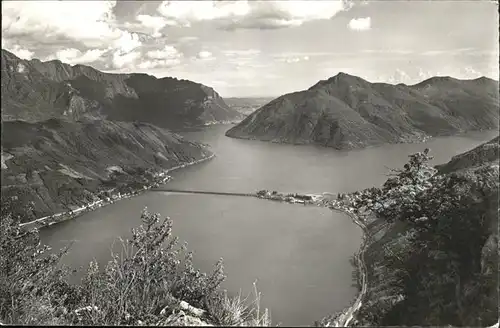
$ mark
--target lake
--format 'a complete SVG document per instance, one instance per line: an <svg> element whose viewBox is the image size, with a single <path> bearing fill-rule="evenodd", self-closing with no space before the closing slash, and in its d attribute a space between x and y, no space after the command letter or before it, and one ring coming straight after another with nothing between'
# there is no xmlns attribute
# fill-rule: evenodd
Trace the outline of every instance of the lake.
<svg viewBox="0 0 500 328"><path fill-rule="evenodd" d="M102 264L109 260L111 244L119 236L130 237L130 229L140 224L140 212L146 205L149 211L172 217L174 223L173 232L182 241L188 241L188 249L195 251L194 262L199 269L209 272L220 257L224 258L225 273L229 276L222 286L231 294L249 293L255 280L262 295L262 306L270 308L273 322L286 325L309 325L325 316L341 310L358 294L352 283L349 259L360 247L362 232L347 216L324 208L280 203L246 197L155 192L151 191L133 198L127 199L86 214L75 220L64 222L41 230L42 242L59 249L71 240L76 241L64 262L75 267L86 264L95 257ZM401 167L407 160L409 154L429 148L435 157L433 164L445 163L454 155L472 148L498 134L494 131L471 133L457 137L436 138L422 144L398 144L345 152L314 146L296 146L227 138L223 135L230 125L216 125L180 133L187 139L207 143L217 155L213 160L172 172L173 179L167 186L176 189L250 193L262 189L290 192L318 193L325 192L348 192L381 184L386 180L387 167Z"/></svg>

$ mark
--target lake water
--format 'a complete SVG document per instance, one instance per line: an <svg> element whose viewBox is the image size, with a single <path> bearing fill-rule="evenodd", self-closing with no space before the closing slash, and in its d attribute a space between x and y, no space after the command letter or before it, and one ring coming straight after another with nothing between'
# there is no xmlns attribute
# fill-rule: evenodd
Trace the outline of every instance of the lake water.
<svg viewBox="0 0 500 328"><path fill-rule="evenodd" d="M262 305L270 309L274 323L281 322L285 325L307 325L347 306L356 295L356 289L351 286L351 267L348 260L359 248L362 236L361 231L347 216L322 208L278 203L246 197L148 192L139 196L104 207L74 220L55 225L41 231L42 242L59 249L71 240L76 241L64 262L76 267L87 263L95 257L101 264L109 260L111 243L119 236L130 237L130 229L138 225L141 211L146 205L150 211L172 217L174 224L173 232L195 252L194 264L203 271L211 271L215 262L222 256L228 277L223 286L230 293L250 293L254 280L262 294ZM167 186L180 189L247 193L263 189L291 192L347 192L381 184L386 180L387 167L402 167L410 154L430 147L435 164L446 162L454 155L472 148L498 134L494 131L469 134L465 136L438 138L423 144L409 144L389 145L356 151L340 152L323 147L282 145L256 141L233 139L223 136L229 125L217 125L182 133L187 139L199 141L210 145L216 156L213 160L173 172L174 179Z"/></svg>

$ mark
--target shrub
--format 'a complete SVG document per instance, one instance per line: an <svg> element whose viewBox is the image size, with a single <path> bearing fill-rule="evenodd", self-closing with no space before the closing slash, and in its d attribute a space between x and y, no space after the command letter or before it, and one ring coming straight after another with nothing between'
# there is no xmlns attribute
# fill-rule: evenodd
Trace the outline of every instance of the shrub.
<svg viewBox="0 0 500 328"><path fill-rule="evenodd" d="M260 310L260 294L257 290L256 283L254 283L254 300L251 302L248 301L250 295L242 299L241 291L235 298L229 298L226 292L208 300L206 307L215 325L226 326L271 326L271 316L266 308L262 313Z"/></svg>
<svg viewBox="0 0 500 328"><path fill-rule="evenodd" d="M2 218L0 230L0 319L2 323L36 325L60 324L97 325L133 325L137 324L156 325L172 324L170 315L180 310L181 300L206 311L196 310L204 315L203 320L226 324L232 323L244 325L269 325L270 321L267 310L262 314L259 307L260 295L256 293L256 302L248 304L239 297L231 299L218 289L224 278L222 259L217 262L212 274L208 275L195 269L192 262L193 254L186 249L186 245L178 246L178 239L172 237L172 221L168 217L161 221L159 214L151 214L145 209L141 215L142 225L132 231L132 239L125 241L121 240L122 248L121 254L112 254L112 258L102 270L95 261L91 262L79 286L73 286L68 283L69 270L59 265L60 258L67 252L67 248L56 254L49 254L50 248L40 245L37 230L23 231L19 226L19 218L14 217L6 207L2 206Z"/></svg>
<svg viewBox="0 0 500 328"><path fill-rule="evenodd" d="M131 240L122 241L123 250L120 255L112 253L112 258L102 271L96 262L91 262L80 287L81 297L79 309L73 312L71 318L72 323L89 325L104 324L113 325L134 324L138 322L155 325L162 320L164 315L170 313L177 307L180 300L186 301L194 306L202 306L205 300L214 297L220 284L224 278L222 260L217 263L214 271L210 276L194 269L192 262L192 253L186 251L186 245L178 247L177 239L171 236L172 221L166 217L161 223L159 214L150 214L145 209L141 217L143 223L138 229L133 229Z"/></svg>
<svg viewBox="0 0 500 328"><path fill-rule="evenodd" d="M0 223L0 321L9 324L20 324L33 325L45 323L61 324L65 322L55 318L57 312L70 300L73 289L66 281L69 272L66 268L58 266L59 261L67 249L55 254L49 254L50 248L46 246L40 246L38 230L24 231L19 225L21 218L12 214L12 208L18 204L15 199L3 199Z"/></svg>

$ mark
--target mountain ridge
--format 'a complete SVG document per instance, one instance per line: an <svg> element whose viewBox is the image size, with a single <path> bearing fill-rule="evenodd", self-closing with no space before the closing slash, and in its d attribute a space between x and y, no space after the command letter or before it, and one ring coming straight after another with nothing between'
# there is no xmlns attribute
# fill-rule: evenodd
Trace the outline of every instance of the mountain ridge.
<svg viewBox="0 0 500 328"><path fill-rule="evenodd" d="M214 89L203 84L171 77L158 78L145 74L138 73L124 74L105 73L86 65L70 65L57 60L43 62L37 59L23 60L6 50L2 49L2 94L6 95L2 100L2 120L24 120L32 122L42 121L53 117L72 120L91 119L105 119L117 121L144 121L166 128L203 125L210 123L241 120L242 115L229 107Z"/></svg>

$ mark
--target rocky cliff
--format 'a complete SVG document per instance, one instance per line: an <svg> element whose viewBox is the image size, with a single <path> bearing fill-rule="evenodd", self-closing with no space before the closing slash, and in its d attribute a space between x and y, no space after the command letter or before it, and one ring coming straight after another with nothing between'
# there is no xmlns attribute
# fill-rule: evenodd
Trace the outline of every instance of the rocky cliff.
<svg viewBox="0 0 500 328"><path fill-rule="evenodd" d="M20 59L11 53L2 49L1 67L2 71L1 83L2 101L2 120L23 120L34 122L54 118L64 118L70 120L97 119L106 119L116 121L139 122L149 122L161 127L174 128L212 123L220 121L236 121L242 118L240 113L228 107L222 98L211 88L195 82L168 77L158 79L145 74L111 74L101 72L89 66L79 65L72 66L56 60L45 62L35 59L29 61Z"/></svg>
<svg viewBox="0 0 500 328"><path fill-rule="evenodd" d="M212 154L199 144L187 141L180 136L147 123L131 123L105 121L73 122L57 119L52 119L32 124L24 121L8 121L2 123L1 184L2 198L15 196L22 204L34 203L33 210L28 213L22 212L28 207L18 208L24 220L31 220L48 215L74 209L120 191L124 193L140 189L150 183L157 173L163 173L170 168L208 157Z"/></svg>
<svg viewBox="0 0 500 328"><path fill-rule="evenodd" d="M407 142L429 136L450 135L466 131L498 128L499 110L498 82L484 77L473 80L460 80L448 77L435 77L412 86L402 84L394 85L382 83L371 83L358 77L341 73L331 78L319 82L307 90L287 94L275 99L254 112L225 134L230 137L299 144L311 143L339 149L357 148L385 143Z"/></svg>

